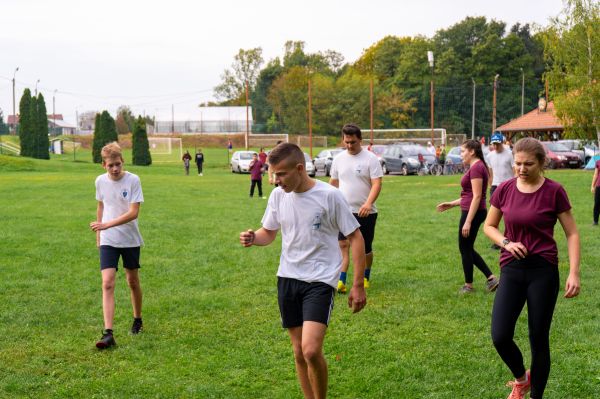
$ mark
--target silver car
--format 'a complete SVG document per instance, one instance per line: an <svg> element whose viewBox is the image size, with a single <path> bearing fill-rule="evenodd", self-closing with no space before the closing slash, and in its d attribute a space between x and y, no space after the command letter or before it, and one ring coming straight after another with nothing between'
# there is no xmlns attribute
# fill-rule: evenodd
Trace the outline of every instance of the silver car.
<svg viewBox="0 0 600 399"><path fill-rule="evenodd" d="M233 153L230 163L231 171L233 173L249 173L249 166L254 154L258 156L257 152L253 151L237 151Z"/></svg>
<svg viewBox="0 0 600 399"><path fill-rule="evenodd" d="M345 150L344 149L337 149L327 149L322 151L315 157L314 161L315 172L323 171L326 176L330 176L331 165L334 158Z"/></svg>
<svg viewBox="0 0 600 399"><path fill-rule="evenodd" d="M315 167L312 160L309 155L310 154L304 153L306 168L307 174L312 177L315 177L316 173Z"/></svg>

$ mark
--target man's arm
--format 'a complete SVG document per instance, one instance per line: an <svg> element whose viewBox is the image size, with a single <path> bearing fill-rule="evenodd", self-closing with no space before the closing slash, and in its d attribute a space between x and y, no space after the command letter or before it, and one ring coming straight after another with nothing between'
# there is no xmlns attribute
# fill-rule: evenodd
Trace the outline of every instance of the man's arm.
<svg viewBox="0 0 600 399"><path fill-rule="evenodd" d="M278 230L269 230L262 227L255 232L251 229L244 231L240 233L240 243L245 247L249 247L253 245L260 246L264 246L268 245L272 243L276 237Z"/></svg>
<svg viewBox="0 0 600 399"><path fill-rule="evenodd" d="M337 188L339 188L339 179L330 178L329 183L331 185Z"/></svg>
<svg viewBox="0 0 600 399"><path fill-rule="evenodd" d="M101 223L101 217L99 220L90 223L90 226L93 231L107 230L106 229L124 224L129 222L138 218L139 211L140 207L140 203L131 203L127 212L116 218L105 223Z"/></svg>
<svg viewBox="0 0 600 399"><path fill-rule="evenodd" d="M102 201L98 201L97 210L97 217L96 222L100 222L102 221L103 213L104 206ZM100 245L100 232L98 229L96 232L96 239L97 247L101 246Z"/></svg>
<svg viewBox="0 0 600 399"><path fill-rule="evenodd" d="M371 212L373 203L376 201L381 191L382 185L382 177L371 179L371 187L369 195L365 203L361 207L358 212L359 217L367 217Z"/></svg>
<svg viewBox="0 0 600 399"><path fill-rule="evenodd" d="M364 288L364 271L366 263L364 240L359 228L347 236L350 245L354 267L354 273L353 284L348 297L348 304L352 309L354 314L355 313L359 312L365 307L367 302L365 289Z"/></svg>

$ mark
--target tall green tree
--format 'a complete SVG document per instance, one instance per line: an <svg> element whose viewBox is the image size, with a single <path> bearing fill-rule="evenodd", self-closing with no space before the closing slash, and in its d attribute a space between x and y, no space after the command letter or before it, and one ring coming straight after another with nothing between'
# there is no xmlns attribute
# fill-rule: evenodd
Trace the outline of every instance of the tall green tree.
<svg viewBox="0 0 600 399"><path fill-rule="evenodd" d="M21 155L29 157L33 156L34 150L34 123L31 117L32 111L32 99L31 92L27 87L24 91L19 104L19 132L21 151L20 150Z"/></svg>
<svg viewBox="0 0 600 399"><path fill-rule="evenodd" d="M33 157L39 159L50 159L49 153L48 120L47 111L44 98L41 92L36 99L32 102L32 106L35 102L35 113L31 115L35 118L35 148Z"/></svg>
<svg viewBox="0 0 600 399"><path fill-rule="evenodd" d="M132 145L133 165L139 165L146 166L152 164L151 154L150 154L148 138L146 128L146 123L144 119L140 115L135 122L133 131L132 140Z"/></svg>
<svg viewBox="0 0 600 399"><path fill-rule="evenodd" d="M565 133L567 137L577 137L587 139L595 138L600 144L600 2L593 0L567 0L560 16L552 20L551 24L544 34L545 56L549 65L548 76L554 97L554 102L557 114L565 126Z"/></svg>
<svg viewBox="0 0 600 399"><path fill-rule="evenodd" d="M94 163L102 163L101 153L102 147L108 143L118 141L118 135L116 130L115 121L106 110L100 114L96 114L94 129L94 133L92 153Z"/></svg>
<svg viewBox="0 0 600 399"><path fill-rule="evenodd" d="M117 110L117 115L115 123L118 134L127 134L133 132L134 127L136 120L129 106L125 105L121 105Z"/></svg>
<svg viewBox="0 0 600 399"><path fill-rule="evenodd" d="M3 112L0 108L0 135L8 134L9 133L9 129L7 124L5 123L3 118L4 118Z"/></svg>
<svg viewBox="0 0 600 399"><path fill-rule="evenodd" d="M249 90L253 90L256 84L260 71L260 67L263 63L262 52L262 48L259 47L247 50L240 49L236 55L230 69L226 69L221 76L222 83L214 88L215 95L227 105L241 105L245 104L245 85L248 81Z"/></svg>

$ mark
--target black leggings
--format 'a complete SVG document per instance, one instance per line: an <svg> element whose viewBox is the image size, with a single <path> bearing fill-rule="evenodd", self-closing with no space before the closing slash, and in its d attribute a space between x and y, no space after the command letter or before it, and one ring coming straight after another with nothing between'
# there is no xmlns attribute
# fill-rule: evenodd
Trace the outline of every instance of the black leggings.
<svg viewBox="0 0 600 399"><path fill-rule="evenodd" d="M463 210L460 218L459 229L458 242L462 260L465 282L469 284L473 282L473 264L488 278L493 274L483 259L474 249L474 244L477 237L478 231L481 224L485 220L487 212L484 208L477 211L471 225L470 233L468 237L462 237L462 229L465 223L467 217L468 211Z"/></svg>
<svg viewBox="0 0 600 399"><path fill-rule="evenodd" d="M538 256L534 256L521 260L515 260L502 268L501 273L500 283L496 293L493 307L491 329L492 339L497 352L516 378L522 377L525 373L525 368L522 354L513 339L517 320L525 304L527 302L529 335L531 350L531 398L541 399L547 382L550 370L550 357L549 334L551 323L559 289L559 274L557 266Z"/></svg>
<svg viewBox="0 0 600 399"><path fill-rule="evenodd" d="M600 214L600 187L596 187L594 197L593 219L593 221L596 225L598 223Z"/></svg>

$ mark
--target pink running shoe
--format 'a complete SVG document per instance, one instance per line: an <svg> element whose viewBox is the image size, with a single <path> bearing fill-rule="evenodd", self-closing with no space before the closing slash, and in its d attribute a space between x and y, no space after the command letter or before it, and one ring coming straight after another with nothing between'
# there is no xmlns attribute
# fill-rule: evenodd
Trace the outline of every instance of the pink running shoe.
<svg viewBox="0 0 600 399"><path fill-rule="evenodd" d="M530 375L530 371L528 369L526 372L526 381L522 383L518 382L517 380L513 381L509 381L506 385L513 388L511 392L507 399L524 399L526 394L530 391L531 387Z"/></svg>

